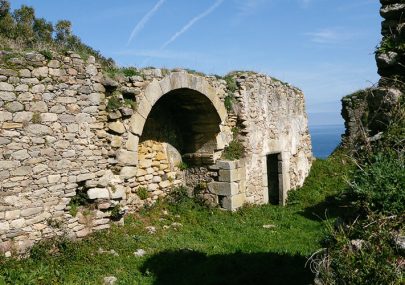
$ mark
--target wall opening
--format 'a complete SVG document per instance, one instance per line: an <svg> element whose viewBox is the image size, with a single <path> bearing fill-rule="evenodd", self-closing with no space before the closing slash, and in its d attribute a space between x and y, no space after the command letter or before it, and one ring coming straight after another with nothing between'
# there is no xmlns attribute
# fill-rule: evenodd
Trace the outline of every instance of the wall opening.
<svg viewBox="0 0 405 285"><path fill-rule="evenodd" d="M215 108L209 99L204 95L194 90L184 88L171 91L161 97L154 105L146 120L142 135L140 139L140 143L150 140L168 144L174 147L181 155L184 161L191 165L209 164L217 147L216 136L220 131L220 127L221 120Z"/></svg>
<svg viewBox="0 0 405 285"><path fill-rule="evenodd" d="M280 204L283 191L282 186L283 186L282 181L282 160L281 153L274 153L266 156L267 170L268 194L270 204L276 205Z"/></svg>

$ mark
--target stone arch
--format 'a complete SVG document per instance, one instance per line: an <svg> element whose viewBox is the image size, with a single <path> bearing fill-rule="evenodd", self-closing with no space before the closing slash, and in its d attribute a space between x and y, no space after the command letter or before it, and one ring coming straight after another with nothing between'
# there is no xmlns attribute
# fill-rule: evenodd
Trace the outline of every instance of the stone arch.
<svg viewBox="0 0 405 285"><path fill-rule="evenodd" d="M137 109L132 116L130 120L130 131L132 135L138 143L144 131L145 124L147 121L154 107L163 97L174 96L180 92L187 92L190 94L198 94L204 98L215 111L215 115L219 118L218 123L218 133L215 139L215 150L222 150L228 142L227 140L228 135L222 132L227 118L227 112L225 106L218 96L215 90L205 78L189 74L185 72L173 72L159 81L155 79L145 88L144 93L138 103ZM131 151L138 152L137 148L132 147ZM135 156L137 158L137 152Z"/></svg>

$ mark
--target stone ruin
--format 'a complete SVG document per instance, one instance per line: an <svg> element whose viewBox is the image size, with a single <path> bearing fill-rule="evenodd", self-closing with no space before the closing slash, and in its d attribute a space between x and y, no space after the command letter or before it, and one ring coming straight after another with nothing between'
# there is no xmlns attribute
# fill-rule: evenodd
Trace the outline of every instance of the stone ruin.
<svg viewBox="0 0 405 285"><path fill-rule="evenodd" d="M285 204L288 191L302 185L312 163L311 143L308 131L303 92L298 89L265 75L249 72L237 72L232 75L237 86L231 91L225 80L212 76L193 74L184 70L144 69L142 74L130 77L118 76L114 80L102 73L101 67L92 56L85 61L77 54L69 53L65 56L54 54L51 60L38 53L27 53L13 57L3 52L0 70L0 250L7 254L24 252L35 242L45 238L64 235L73 238L81 238L94 231L109 228L112 222L122 222L122 214L152 204L180 185L209 203L233 211L246 203L257 204ZM223 158L224 149L236 139L245 149L243 157L232 161ZM230 109L224 108L227 95L234 101Z"/></svg>

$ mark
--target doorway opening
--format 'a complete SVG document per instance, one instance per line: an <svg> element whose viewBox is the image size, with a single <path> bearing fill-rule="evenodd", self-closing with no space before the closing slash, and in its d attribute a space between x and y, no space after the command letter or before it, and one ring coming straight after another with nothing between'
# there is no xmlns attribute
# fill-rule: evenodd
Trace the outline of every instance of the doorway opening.
<svg viewBox="0 0 405 285"><path fill-rule="evenodd" d="M280 200L281 196L280 194L282 191L282 160L281 153L274 153L266 155L267 171L268 192L269 202L271 204L276 205L280 204Z"/></svg>

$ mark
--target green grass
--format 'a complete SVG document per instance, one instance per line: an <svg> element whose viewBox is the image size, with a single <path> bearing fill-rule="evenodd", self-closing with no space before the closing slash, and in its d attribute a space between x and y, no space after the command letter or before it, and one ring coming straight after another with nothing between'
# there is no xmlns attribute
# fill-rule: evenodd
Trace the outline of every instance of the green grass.
<svg viewBox="0 0 405 285"><path fill-rule="evenodd" d="M256 206L247 206L234 213L204 207L190 199L182 199L178 205L160 201L156 206L126 217L124 226L96 233L80 242L52 241L44 242L33 250L30 258L24 260L0 259L0 278L11 284L102 284L103 277L112 275L118 278L117 284L311 284L314 275L304 266L307 258L320 247L320 241L324 232L324 221L310 211L323 203L326 197L337 193L345 187L342 177L348 167L341 167L340 159L330 159L326 161L319 160L315 162L312 173L303 189L295 194L290 206L284 207L270 205ZM115 250L120 256L97 252L99 248L106 250ZM138 249L144 249L148 253L142 257L136 257L133 253ZM156 234L147 233L146 226L155 226ZM269 229L262 225L272 225ZM329 184L331 177L334 182Z"/></svg>

